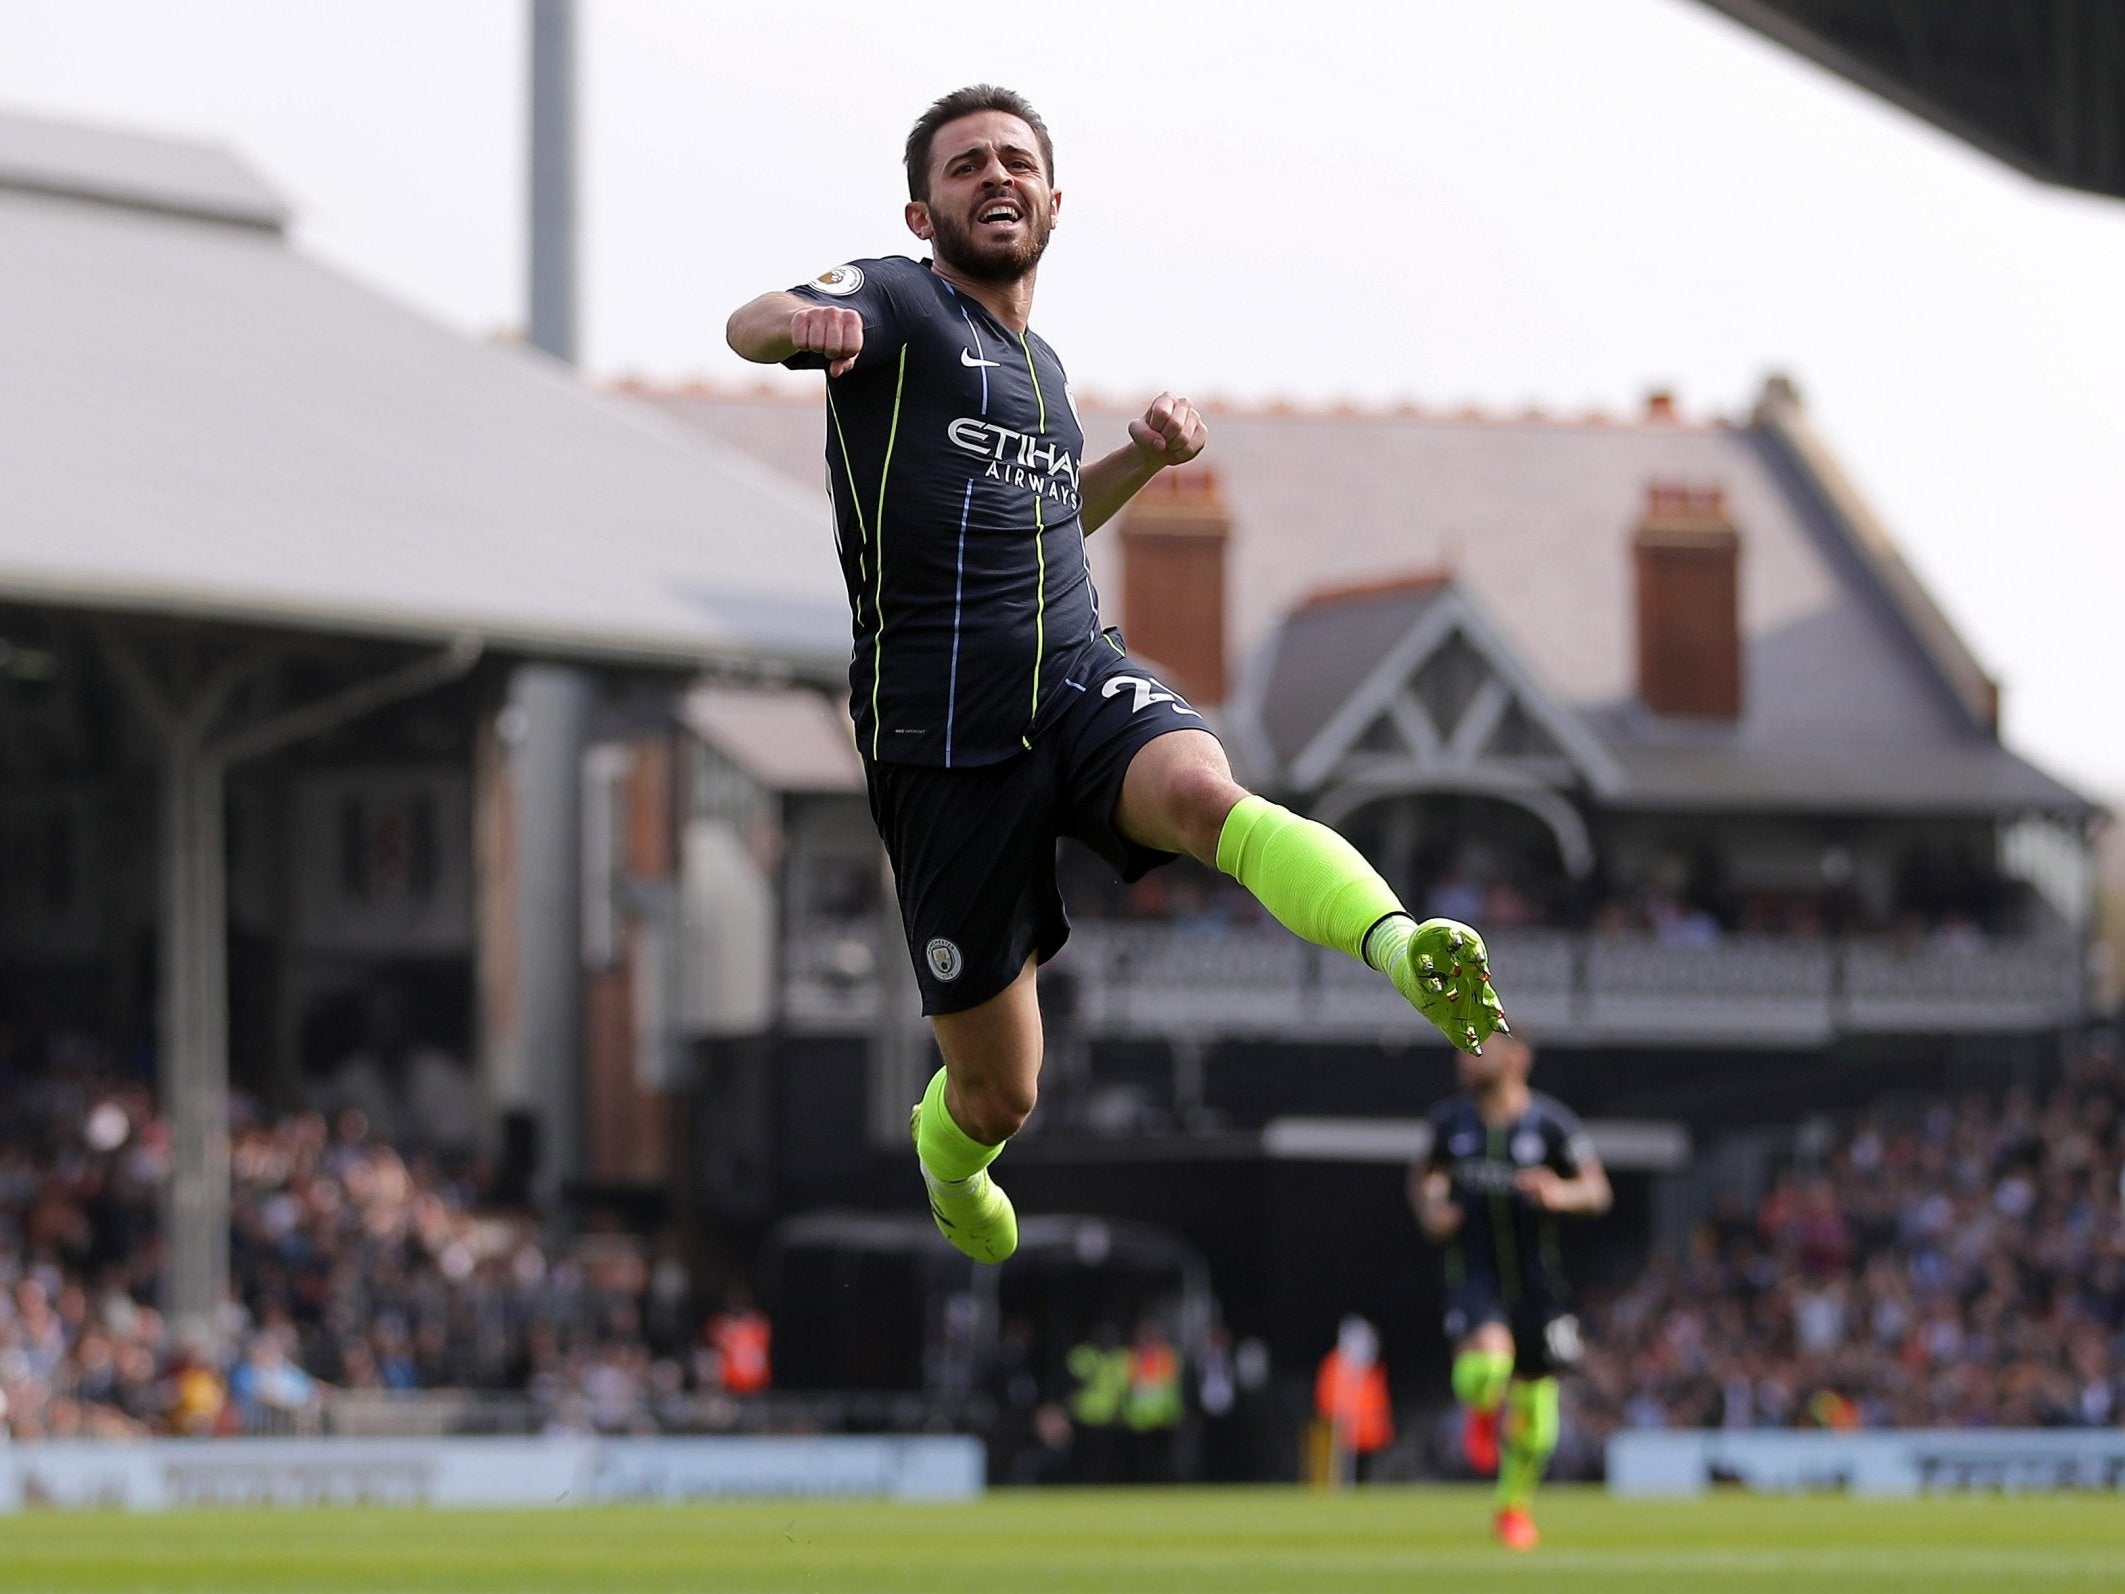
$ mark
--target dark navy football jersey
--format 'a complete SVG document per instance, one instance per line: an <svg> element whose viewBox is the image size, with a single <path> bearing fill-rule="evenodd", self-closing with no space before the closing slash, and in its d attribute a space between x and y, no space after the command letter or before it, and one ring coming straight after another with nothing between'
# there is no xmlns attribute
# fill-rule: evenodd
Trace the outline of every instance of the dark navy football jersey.
<svg viewBox="0 0 2125 1594"><path fill-rule="evenodd" d="M1103 663L1111 666L1113 649L1103 640L1079 519L1082 436L1059 358L1038 335L1015 333L920 262L898 257L853 261L791 291L814 302L855 308L864 318L864 343L855 367L827 383L827 477L853 625L851 696L859 747L873 760L956 767L997 762L1023 749ZM795 368L821 368L819 356L799 354L786 363Z"/></svg>
<svg viewBox="0 0 2125 1594"><path fill-rule="evenodd" d="M1447 1265L1451 1285L1474 1276L1494 1278L1508 1305L1532 1294L1560 1299L1565 1288L1553 1214L1541 1210L1514 1189L1514 1177L1524 1169L1545 1165L1564 1177L1575 1177L1593 1158L1590 1142L1576 1114L1554 1098L1532 1091L1526 1111L1502 1126L1485 1123L1472 1096L1464 1093L1440 1102L1426 1115L1433 1136L1426 1169L1447 1173L1451 1199L1463 1210L1463 1225L1448 1246Z"/></svg>

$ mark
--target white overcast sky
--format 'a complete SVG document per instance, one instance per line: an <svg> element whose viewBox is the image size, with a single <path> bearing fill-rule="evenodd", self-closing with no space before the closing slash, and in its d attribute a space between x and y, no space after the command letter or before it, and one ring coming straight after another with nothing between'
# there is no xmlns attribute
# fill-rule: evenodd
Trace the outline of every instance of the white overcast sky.
<svg viewBox="0 0 2125 1594"><path fill-rule="evenodd" d="M970 80L1008 82L1040 106L1056 138L1064 220L1043 270L1035 321L1064 354L1078 389L1126 395L1167 385L1196 396L1628 409L1666 385L1690 414L1740 414L1770 369L1791 371L1818 423L1988 669L2005 683L2009 741L2099 795L2125 796L2125 205L2041 187L1686 0L1230 0L1178 7L1094 0L1042 7L834 1L736 7L702 0L581 0L583 342L591 373L753 378L721 345L721 321L737 301L854 256L907 250L897 155L907 125L931 97ZM329 263L464 331L482 335L523 320L525 0L0 0L0 108L214 140L240 151L295 205L299 243Z"/></svg>

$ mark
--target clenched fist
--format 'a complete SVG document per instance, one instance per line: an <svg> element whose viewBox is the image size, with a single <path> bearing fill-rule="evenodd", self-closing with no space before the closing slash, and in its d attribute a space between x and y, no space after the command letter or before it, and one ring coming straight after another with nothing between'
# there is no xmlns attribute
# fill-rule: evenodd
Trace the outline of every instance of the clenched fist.
<svg viewBox="0 0 2125 1594"><path fill-rule="evenodd" d="M827 370L830 377L839 377L854 365L863 345L863 321L860 312L845 307L815 306L796 310L791 316L789 334L794 351L819 354L828 362Z"/></svg>
<svg viewBox="0 0 2125 1594"><path fill-rule="evenodd" d="M1129 435L1137 448L1162 467L1183 464L1199 455L1207 444L1207 429L1190 401L1164 391L1149 406L1143 417L1129 423Z"/></svg>

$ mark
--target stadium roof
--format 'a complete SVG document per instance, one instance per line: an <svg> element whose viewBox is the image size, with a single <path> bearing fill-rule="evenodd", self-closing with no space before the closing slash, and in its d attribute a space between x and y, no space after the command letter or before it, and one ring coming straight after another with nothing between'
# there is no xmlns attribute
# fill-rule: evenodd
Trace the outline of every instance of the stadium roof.
<svg viewBox="0 0 2125 1594"><path fill-rule="evenodd" d="M737 451L585 389L571 371L530 350L477 344L447 332L306 258L284 241L287 211L254 173L226 153L190 144L0 115L0 528L0 598L421 640L473 634L502 649L683 665L730 658L836 679L846 670L846 606L818 501Z"/></svg>
<svg viewBox="0 0 2125 1594"><path fill-rule="evenodd" d="M139 209L249 225L274 232L284 231L291 214L280 196L235 157L216 146L17 116L0 110L0 188L98 200Z"/></svg>
<svg viewBox="0 0 2125 1594"><path fill-rule="evenodd" d="M697 686L688 696L682 713L687 724L767 789L783 793L861 793L865 790L864 774L845 700L806 690L714 682Z"/></svg>
<svg viewBox="0 0 2125 1594"><path fill-rule="evenodd" d="M1702 0L1705 4L2040 180L2125 198L2125 9L2112 0L2020 0Z"/></svg>
<svg viewBox="0 0 2125 1594"><path fill-rule="evenodd" d="M1474 637L1515 681L1513 700L1580 776L1614 802L1678 807L1934 813L2085 812L2086 801L2000 746L1997 690L1837 464L1787 382L1773 379L1755 413L1737 422L1681 420L1664 399L1632 419L1208 405L1212 453L1234 529L1227 557L1227 633L1235 660L1254 660L1236 706L1243 738L1257 729L1280 771L1301 752L1299 730L1316 730L1426 609L1426 594L1449 584L1465 598ZM1631 541L1654 483L1719 488L1741 536L1744 717L1724 732L1678 727L1637 704ZM628 388L639 401L753 453L797 482L816 481L824 425L815 389ZM1342 604L1334 621L1307 606L1323 588L1398 587L1402 603ZM1081 396L1077 405L1093 438L1119 434L1133 407ZM1118 595L1118 538L1097 535L1089 544L1102 592ZM1304 645L1286 649L1277 640L1288 626L1305 631Z"/></svg>

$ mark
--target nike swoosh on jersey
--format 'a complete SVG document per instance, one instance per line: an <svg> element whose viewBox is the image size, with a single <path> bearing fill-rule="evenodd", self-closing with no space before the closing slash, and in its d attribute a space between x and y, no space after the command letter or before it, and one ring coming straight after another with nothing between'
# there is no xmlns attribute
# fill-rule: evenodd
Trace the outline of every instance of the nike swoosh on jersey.
<svg viewBox="0 0 2125 1594"><path fill-rule="evenodd" d="M974 355L971 350L962 348L962 363L969 368L984 367L1000 367L1001 362L979 358Z"/></svg>

